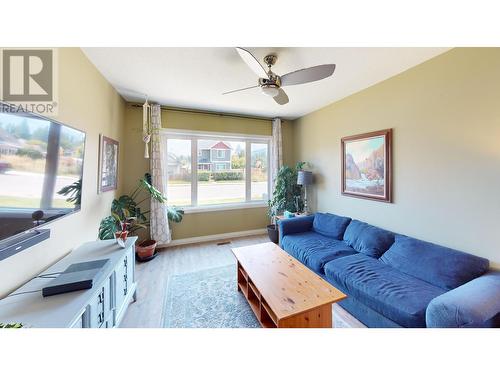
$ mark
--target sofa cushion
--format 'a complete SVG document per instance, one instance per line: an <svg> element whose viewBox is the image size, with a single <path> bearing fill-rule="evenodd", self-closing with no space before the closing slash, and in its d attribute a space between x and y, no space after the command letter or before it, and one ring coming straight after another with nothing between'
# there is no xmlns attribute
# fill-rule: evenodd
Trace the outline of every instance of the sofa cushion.
<svg viewBox="0 0 500 375"><path fill-rule="evenodd" d="M364 254L378 259L382 254L390 248L394 241L394 233L368 224L357 220L352 220L345 231L344 236L344 241L356 250Z"/></svg>
<svg viewBox="0 0 500 375"><path fill-rule="evenodd" d="M489 267L489 260L462 252L402 235L397 235L395 243L391 247L382 257L381 261L407 274L418 278L429 283L445 289L453 289L485 273Z"/></svg>
<svg viewBox="0 0 500 375"><path fill-rule="evenodd" d="M345 231L351 219L347 217L344 217L328 213L316 213L314 217L313 226L313 230L318 233L325 236L333 238L337 240L342 240Z"/></svg>
<svg viewBox="0 0 500 375"><path fill-rule="evenodd" d="M403 273L377 259L372 258L362 254L357 254L336 259L329 262L324 266L326 278L337 284L350 296L391 320L404 327L425 327L425 316L426 308L432 299L446 292L445 290Z"/></svg>
<svg viewBox="0 0 500 375"><path fill-rule="evenodd" d="M324 265L333 259L343 256L355 254L355 250L348 246L342 241L336 240L311 231L297 234L286 235L282 238L281 245L284 250L317 273L322 274Z"/></svg>

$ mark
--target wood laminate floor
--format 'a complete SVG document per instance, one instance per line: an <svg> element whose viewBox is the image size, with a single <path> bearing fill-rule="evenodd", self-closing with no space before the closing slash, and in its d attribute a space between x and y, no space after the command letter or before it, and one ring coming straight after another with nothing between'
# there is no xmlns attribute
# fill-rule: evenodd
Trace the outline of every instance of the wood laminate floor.
<svg viewBox="0 0 500 375"><path fill-rule="evenodd" d="M205 269L235 264L235 260L230 250L231 248L256 244L270 241L266 235L237 238L229 240L171 247L160 251L157 257L149 262L136 264L136 277L138 282L137 301L129 306L121 324L121 328L160 328L161 324L167 278L172 275L194 272ZM339 327L365 327L357 320L339 306L333 305L334 320ZM222 245L218 245L217 242L226 242Z"/></svg>

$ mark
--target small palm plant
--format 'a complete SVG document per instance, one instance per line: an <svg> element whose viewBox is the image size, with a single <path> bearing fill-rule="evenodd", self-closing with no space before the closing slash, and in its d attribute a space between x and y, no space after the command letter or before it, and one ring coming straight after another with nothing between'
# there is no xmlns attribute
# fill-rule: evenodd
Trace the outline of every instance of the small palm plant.
<svg viewBox="0 0 500 375"><path fill-rule="evenodd" d="M113 239L117 231L121 231L126 227L130 234L135 233L141 229L147 229L150 224L149 216L150 210L142 211L140 205L149 199L153 199L161 203L167 203L167 198L151 184L151 175L146 172L144 178L140 179L137 188L129 195L123 195L118 198L113 200L111 207L111 214L103 219L100 224L99 231L99 239L103 240L108 239ZM167 207L167 212L168 220L178 223L183 220L184 211L175 207Z"/></svg>

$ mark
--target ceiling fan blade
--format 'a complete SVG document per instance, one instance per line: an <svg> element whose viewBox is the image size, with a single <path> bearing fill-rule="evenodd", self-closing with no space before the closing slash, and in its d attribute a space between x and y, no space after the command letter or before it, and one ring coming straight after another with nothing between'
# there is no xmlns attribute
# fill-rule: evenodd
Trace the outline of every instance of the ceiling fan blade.
<svg viewBox="0 0 500 375"><path fill-rule="evenodd" d="M287 104L289 101L289 99L287 95L284 90L280 88L279 90L279 94L273 98L278 104L283 105Z"/></svg>
<svg viewBox="0 0 500 375"><path fill-rule="evenodd" d="M242 48L238 47L236 47L236 49L240 56L243 60L254 72L258 77L263 78L268 78L268 74L264 68L252 54L248 51Z"/></svg>
<svg viewBox="0 0 500 375"><path fill-rule="evenodd" d="M288 73L282 76L281 77L281 86L287 86L300 84L317 81L328 77L332 75L335 69L335 64L324 64L326 65L321 65L303 69Z"/></svg>
<svg viewBox="0 0 500 375"><path fill-rule="evenodd" d="M255 86L248 87L234 90L226 92L225 91L222 95L230 94L233 93L246 90L259 87L259 85L255 85Z"/></svg>

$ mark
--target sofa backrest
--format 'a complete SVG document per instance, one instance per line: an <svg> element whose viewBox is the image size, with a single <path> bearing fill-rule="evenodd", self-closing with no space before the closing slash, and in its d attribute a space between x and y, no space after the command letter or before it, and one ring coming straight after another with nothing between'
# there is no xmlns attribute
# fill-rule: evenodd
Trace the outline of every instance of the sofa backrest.
<svg viewBox="0 0 500 375"><path fill-rule="evenodd" d="M316 213L314 216L313 226L313 230L318 233L325 236L339 240L342 240L345 231L352 218L344 217L328 213Z"/></svg>
<svg viewBox="0 0 500 375"><path fill-rule="evenodd" d="M388 250L394 242L395 237L394 233L368 224L357 220L352 220L345 231L343 239L346 243L357 251L374 258L378 258Z"/></svg>
<svg viewBox="0 0 500 375"><path fill-rule="evenodd" d="M420 279L434 285L448 290L453 289L463 284L484 274L489 269L489 260L456 250L401 235L396 235L396 240L389 250L380 258L381 261L396 268L402 272Z"/></svg>

